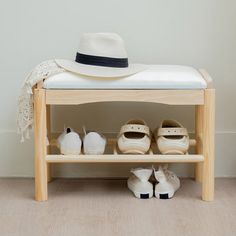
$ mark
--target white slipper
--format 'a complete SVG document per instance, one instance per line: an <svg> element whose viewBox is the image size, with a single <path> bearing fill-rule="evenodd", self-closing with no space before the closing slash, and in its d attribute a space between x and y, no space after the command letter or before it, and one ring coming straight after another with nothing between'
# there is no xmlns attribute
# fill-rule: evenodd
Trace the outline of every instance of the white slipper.
<svg viewBox="0 0 236 236"><path fill-rule="evenodd" d="M169 199L173 197L175 192L180 188L180 181L178 177L172 172L167 169L167 166L162 167L161 165L157 171L155 169L154 171L154 175L156 179L158 182L155 186L155 197L161 199Z"/></svg>
<svg viewBox="0 0 236 236"><path fill-rule="evenodd" d="M106 138L102 135L96 132L92 132L86 133L85 129L84 127L85 138L84 136L83 142L83 146L84 154L96 155L100 155L104 153L106 145Z"/></svg>
<svg viewBox="0 0 236 236"><path fill-rule="evenodd" d="M118 137L118 142L117 142L119 150L123 153L126 154L143 154L147 153L150 148L151 142L151 135L149 127L146 124L143 120L131 120L126 123L126 124L122 126Z"/></svg>
<svg viewBox="0 0 236 236"><path fill-rule="evenodd" d="M189 136L186 128L185 128L178 122L174 120L166 120L162 121L161 125L156 134L156 141L158 148L162 154L186 154L189 148Z"/></svg>
<svg viewBox="0 0 236 236"><path fill-rule="evenodd" d="M61 153L65 155L77 155L81 153L81 147L82 143L79 134L76 133L72 128L68 127L67 127L62 134L58 137L57 141L57 145L60 150Z"/></svg>
<svg viewBox="0 0 236 236"><path fill-rule="evenodd" d="M134 193L135 197L143 199L147 199L153 197L153 185L152 183L148 181L153 172L153 169L151 168L135 168L137 169L132 169L131 172L133 173L131 177L128 179L127 184L129 189Z"/></svg>

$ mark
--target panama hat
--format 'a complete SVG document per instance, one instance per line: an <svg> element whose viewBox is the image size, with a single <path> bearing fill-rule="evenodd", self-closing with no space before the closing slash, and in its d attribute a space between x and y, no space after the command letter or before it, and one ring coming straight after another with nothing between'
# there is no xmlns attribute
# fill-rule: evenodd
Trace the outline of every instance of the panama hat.
<svg viewBox="0 0 236 236"><path fill-rule="evenodd" d="M78 52L77 50L75 61L60 59L56 59L56 63L60 66L66 70L71 72L89 76L98 77L121 77L126 76L145 70L147 66L140 64L128 64L128 58L122 38L118 35L114 33L86 33L81 36Z"/></svg>

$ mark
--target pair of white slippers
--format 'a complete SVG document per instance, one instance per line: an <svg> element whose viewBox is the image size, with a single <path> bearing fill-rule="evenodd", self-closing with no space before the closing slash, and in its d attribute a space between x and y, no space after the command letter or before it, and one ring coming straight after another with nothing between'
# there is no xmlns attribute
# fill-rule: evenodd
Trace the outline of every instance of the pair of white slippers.
<svg viewBox="0 0 236 236"><path fill-rule="evenodd" d="M155 195L156 198L161 199L169 199L173 197L175 192L180 188L180 181L178 177L171 171L167 169L167 165L163 165L165 166L159 166L158 170L156 170L152 167L153 168L139 168L133 169L131 170L132 174L132 175L128 180L127 185L128 183L128 188L134 193L135 197L142 199L147 199L151 198ZM155 182L157 183L153 184L152 182L148 181L154 172Z"/></svg>
<svg viewBox="0 0 236 236"><path fill-rule="evenodd" d="M81 153L82 145L82 141L79 134L75 132L72 128L68 127L66 128L65 128L63 133L58 137L57 141L57 145L60 150L61 153L65 155L78 155ZM83 149L84 154L96 155L103 154L105 150L106 142L106 138L102 135L96 132L86 132L85 128L84 128Z"/></svg>
<svg viewBox="0 0 236 236"><path fill-rule="evenodd" d="M189 136L186 128L185 128L178 122L174 120L166 120L162 121L160 127L155 130L153 135L150 129L147 125L144 120L129 120L126 124L122 126L119 134L117 144L119 149L121 153L126 154L145 154L151 150L152 137L154 139L161 154L187 154L189 147Z"/></svg>

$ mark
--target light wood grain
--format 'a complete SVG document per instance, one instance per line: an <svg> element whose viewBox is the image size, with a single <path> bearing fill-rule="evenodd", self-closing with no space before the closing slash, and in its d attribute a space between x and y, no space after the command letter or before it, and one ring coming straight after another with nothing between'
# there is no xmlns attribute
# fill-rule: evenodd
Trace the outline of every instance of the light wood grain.
<svg viewBox="0 0 236 236"><path fill-rule="evenodd" d="M51 140L51 109L50 105L46 105L46 113L47 121L46 119L47 123L47 136L49 143L50 144ZM48 182L52 181L52 165L49 163L47 163L47 178ZM51 149L52 149L51 145L47 145L47 154L51 154Z"/></svg>
<svg viewBox="0 0 236 236"><path fill-rule="evenodd" d="M200 105L196 105L198 106L195 106L195 137L197 144L195 147L196 153L199 154L203 154L202 146L202 142L203 124L203 112L204 106ZM202 163L196 163L195 168L195 180L199 182L202 182L202 170L203 166Z"/></svg>
<svg viewBox="0 0 236 236"><path fill-rule="evenodd" d="M45 158L47 153L46 140L46 115L45 90L43 89L35 89L34 92L34 111L35 143L35 199L38 201L43 201L47 200L47 164Z"/></svg>
<svg viewBox="0 0 236 236"><path fill-rule="evenodd" d="M203 132L202 136L203 144L203 149L204 161L203 165L202 186L202 199L206 201L212 201L214 198L214 170L215 148L214 144L215 140L215 90L213 89L208 89L206 90L205 91L205 102L203 110Z"/></svg>
<svg viewBox="0 0 236 236"><path fill-rule="evenodd" d="M42 80L38 82L36 88L38 89L42 89L43 87L43 85L44 81Z"/></svg>
<svg viewBox="0 0 236 236"><path fill-rule="evenodd" d="M204 103L204 90L46 90L46 103L54 105L69 105L67 104L75 105L98 102L111 102L116 101L123 102L146 102L159 103L173 105L200 105Z"/></svg>
<svg viewBox="0 0 236 236"><path fill-rule="evenodd" d="M168 163L172 162L177 163L187 163L202 162L204 159L203 155L155 155L157 154L151 155L134 155L124 154L126 155L118 154L107 154L105 155L47 155L46 157L46 161L52 163Z"/></svg>
<svg viewBox="0 0 236 236"><path fill-rule="evenodd" d="M120 162L133 163L163 163L168 162L185 163L198 163L196 166L196 181L202 181L202 199L208 201L213 200L214 196L214 106L214 89L198 90L47 90L41 89L42 83L37 85L37 96L35 96L35 114L37 118L36 125L36 140L35 144L36 148L36 168L37 172L36 177L36 200L47 200L47 179L50 180L50 168L44 163L112 163ZM111 155L110 154L102 155L79 155L75 156L53 155L46 155L46 105L75 105L99 102L146 102L159 103L171 105L196 105L196 140L191 140L190 144L196 147L197 155L159 155L149 152L153 155L120 155L116 153ZM212 80L206 71L200 70L209 87L212 87ZM50 130L50 125L47 124L48 130ZM204 164L199 163L204 161ZM48 117L48 124L50 119ZM110 143L115 142L111 140ZM48 172L45 173L46 168ZM51 144L55 142L53 140Z"/></svg>

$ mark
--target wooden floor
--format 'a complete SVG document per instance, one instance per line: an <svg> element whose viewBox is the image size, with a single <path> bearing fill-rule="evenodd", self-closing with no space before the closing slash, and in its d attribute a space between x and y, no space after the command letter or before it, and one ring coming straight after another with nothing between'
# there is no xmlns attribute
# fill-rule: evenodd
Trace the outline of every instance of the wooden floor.
<svg viewBox="0 0 236 236"><path fill-rule="evenodd" d="M227 236L236 235L236 179L217 179L216 184L216 199L212 203L200 201L200 185L189 179L183 179L181 188L172 200L159 200L154 198L149 200L140 200L133 197L126 187L126 181L122 180L86 180L58 179L49 184L49 202L40 203L33 200L34 188L34 184L33 179L0 179L0 235L7 236L55 236L97 236L114 236L118 235L125 236L155 236L159 235L166 236L172 235L179 236L212 236Z"/></svg>

